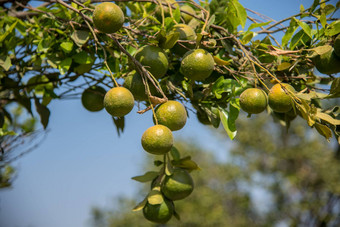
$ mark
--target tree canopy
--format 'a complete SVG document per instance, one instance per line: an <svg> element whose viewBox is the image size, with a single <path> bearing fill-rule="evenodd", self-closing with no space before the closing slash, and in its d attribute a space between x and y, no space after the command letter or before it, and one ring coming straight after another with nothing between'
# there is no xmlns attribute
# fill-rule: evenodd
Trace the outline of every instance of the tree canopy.
<svg viewBox="0 0 340 227"><path fill-rule="evenodd" d="M323 100L337 100L340 95L340 79L336 76L340 71L340 20L335 16L340 4L325 0L314 0L311 6L301 6L298 14L276 21L250 9L244 8L238 0L208 1L141 0L116 0L116 4L105 1L58 0L32 1L14 1L0 1L0 96L0 132L1 152L0 156L1 186L9 186L13 171L8 164L21 155L13 155L12 141L32 136L36 130L35 117L39 116L42 128L47 128L51 111L48 105L56 99L81 98L84 107L90 111L98 111L104 108L113 118L118 134L124 130L124 116L132 110L135 101L139 103L138 115L152 110L156 126L160 121L156 111L170 100L177 100L188 108L192 107L200 122L218 128L221 124L232 141L239 134L236 124L241 108L251 116L265 110L277 118L288 127L294 118L300 118L328 141L334 136L339 143L340 107L336 105L324 105ZM143 146L146 151L155 154L164 154L164 160L154 163L161 170L136 177L141 181L153 180L151 193L134 209L143 209L149 205L164 208L177 217L172 201L167 201L162 192L166 179L174 177L175 169L195 170L199 166L189 157L183 157L173 146L172 131L181 129L165 129L154 126L144 137ZM162 124L169 128L177 120L169 113L169 118ZM165 222L164 217L160 214L158 222ZM186 118L182 117L184 125Z"/></svg>

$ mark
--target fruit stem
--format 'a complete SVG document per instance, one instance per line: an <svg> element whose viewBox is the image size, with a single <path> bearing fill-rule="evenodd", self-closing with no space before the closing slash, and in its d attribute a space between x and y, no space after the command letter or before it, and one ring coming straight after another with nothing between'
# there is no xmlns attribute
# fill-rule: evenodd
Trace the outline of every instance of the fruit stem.
<svg viewBox="0 0 340 227"><path fill-rule="evenodd" d="M120 87L119 86L117 82L114 77L114 76L111 71L108 65L106 60L104 60L104 63L110 74L112 79L113 79L114 83L116 87Z"/></svg>
<svg viewBox="0 0 340 227"><path fill-rule="evenodd" d="M163 6L160 0L157 1L160 6L161 10L162 20L162 28L166 27L165 26L164 10Z"/></svg>

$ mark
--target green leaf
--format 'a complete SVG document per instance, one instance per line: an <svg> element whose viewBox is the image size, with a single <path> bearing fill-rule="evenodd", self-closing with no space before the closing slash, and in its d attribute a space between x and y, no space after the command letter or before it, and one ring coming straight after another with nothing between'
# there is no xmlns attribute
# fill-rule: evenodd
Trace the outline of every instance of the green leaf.
<svg viewBox="0 0 340 227"><path fill-rule="evenodd" d="M13 131L8 131L1 128L0 129L0 137L10 135L8 136L13 136L17 134Z"/></svg>
<svg viewBox="0 0 340 227"><path fill-rule="evenodd" d="M283 71L289 68L292 64L288 62L284 62L280 64L277 68L278 71Z"/></svg>
<svg viewBox="0 0 340 227"><path fill-rule="evenodd" d="M230 112L226 111L226 110L221 108L219 111L220 115L220 118L224 128L226 131L230 139L233 140L235 137L237 133L235 122L238 116L239 110L232 105L230 105Z"/></svg>
<svg viewBox="0 0 340 227"><path fill-rule="evenodd" d="M214 24L216 18L214 14L211 16L210 17L207 24L206 29L210 29L208 28L213 24Z"/></svg>
<svg viewBox="0 0 340 227"><path fill-rule="evenodd" d="M180 33L178 32L173 32L166 36L164 40L162 40L159 44L160 47L164 49L170 49L175 45L179 38Z"/></svg>
<svg viewBox="0 0 340 227"><path fill-rule="evenodd" d="M328 45L322 45L324 46L319 46L315 48L311 49L318 55L322 55L332 50L333 48L332 46Z"/></svg>
<svg viewBox="0 0 340 227"><path fill-rule="evenodd" d="M173 173L173 169L170 161L167 161L165 167L165 173L167 176L171 176Z"/></svg>
<svg viewBox="0 0 340 227"><path fill-rule="evenodd" d="M314 0L314 1L311 7L310 8L309 12L312 13L316 8L319 4L320 2L320 0Z"/></svg>
<svg viewBox="0 0 340 227"><path fill-rule="evenodd" d="M216 64L221 66L225 65L229 65L232 61L232 59L231 59L227 61L222 59L217 56L213 56L214 60Z"/></svg>
<svg viewBox="0 0 340 227"><path fill-rule="evenodd" d="M143 201L142 201L133 208L132 211L138 211L143 209L147 203L148 199L147 201L147 196L146 199L145 197Z"/></svg>
<svg viewBox="0 0 340 227"><path fill-rule="evenodd" d="M62 42L60 46L65 53L70 53L72 51L73 47L73 42Z"/></svg>
<svg viewBox="0 0 340 227"><path fill-rule="evenodd" d="M326 14L324 13L322 13L319 19L321 24L324 29L327 23Z"/></svg>
<svg viewBox="0 0 340 227"><path fill-rule="evenodd" d="M72 56L72 58L76 63L81 64L91 64L95 61L94 60L87 52L83 51L80 52Z"/></svg>
<svg viewBox="0 0 340 227"><path fill-rule="evenodd" d="M327 127L327 126L316 122L315 125L314 125L319 134L325 137L326 138L328 142L330 142L330 138L332 138L332 133L331 129Z"/></svg>
<svg viewBox="0 0 340 227"><path fill-rule="evenodd" d="M72 61L72 58L67 58L63 60L58 67L60 71L61 74L65 74L69 69L71 65Z"/></svg>
<svg viewBox="0 0 340 227"><path fill-rule="evenodd" d="M50 37L46 38L43 38L39 43L37 47L37 52L42 52L46 53L49 49L51 46L52 41Z"/></svg>
<svg viewBox="0 0 340 227"><path fill-rule="evenodd" d="M50 110L45 106L41 104L37 98L35 98L35 103L36 109L38 113L40 116L40 120L44 128L45 130L47 126L49 121L50 114Z"/></svg>
<svg viewBox="0 0 340 227"><path fill-rule="evenodd" d="M298 27L297 22L293 19L291 19L290 24L285 34L282 38L282 46L286 46L291 38Z"/></svg>
<svg viewBox="0 0 340 227"><path fill-rule="evenodd" d="M247 18L247 14L245 8L240 4L238 0L231 0L231 4L235 7L237 14L237 18L238 18L241 25L243 29L244 29L246 22Z"/></svg>
<svg viewBox="0 0 340 227"><path fill-rule="evenodd" d="M303 31L305 30L301 30L295 34L291 40L290 45L290 49L292 50L297 46L300 44L304 44L302 45L307 46L306 42L310 41L310 39L308 35Z"/></svg>
<svg viewBox="0 0 340 227"><path fill-rule="evenodd" d="M186 156L188 157L181 158L180 160L173 160L172 162L173 166L185 169L189 171L195 170L199 170L200 169L196 162L192 161L190 156Z"/></svg>
<svg viewBox="0 0 340 227"><path fill-rule="evenodd" d="M120 136L121 133L123 133L125 125L125 117L116 117L118 118L112 117L114 123L117 131L118 136Z"/></svg>
<svg viewBox="0 0 340 227"><path fill-rule="evenodd" d="M1 67L3 67L5 71L8 71L12 65L11 62L11 60L9 56L0 56L0 63Z"/></svg>
<svg viewBox="0 0 340 227"><path fill-rule="evenodd" d="M329 36L333 36L339 34L340 32L340 20L339 20L332 22L327 28L325 31L325 35Z"/></svg>
<svg viewBox="0 0 340 227"><path fill-rule="evenodd" d="M77 30L75 31L74 31L72 35L71 36L71 37L76 44L76 45L81 46L82 46L88 41L89 37L89 32L84 30Z"/></svg>
<svg viewBox="0 0 340 227"><path fill-rule="evenodd" d="M250 31L251 32L248 32L244 33L244 34L241 40L242 44L244 44L244 45L248 43L254 36L255 33Z"/></svg>
<svg viewBox="0 0 340 227"><path fill-rule="evenodd" d="M312 30L306 23L299 20L294 17L293 19L297 22L298 25L302 28L306 35L307 34L312 40Z"/></svg>
<svg viewBox="0 0 340 227"><path fill-rule="evenodd" d="M320 111L320 110L319 108L316 114L316 118L317 116L318 118L323 120L333 125L340 125L340 120L336 119L335 119L329 115Z"/></svg>
<svg viewBox="0 0 340 227"><path fill-rule="evenodd" d="M180 154L177 148L173 146L170 151L171 157L172 155L173 160L179 160L180 158Z"/></svg>
<svg viewBox="0 0 340 227"><path fill-rule="evenodd" d="M146 172L144 175L132 177L132 179L142 183L151 181L155 179L159 174L159 172L153 171L148 171L150 172Z"/></svg>
<svg viewBox="0 0 340 227"><path fill-rule="evenodd" d="M340 78L335 78L332 83L331 85L330 94L331 95L335 95L340 93Z"/></svg>
<svg viewBox="0 0 340 227"><path fill-rule="evenodd" d="M0 43L2 43L6 38L13 30L17 24L18 21L16 21L8 28L7 28L5 32L0 37Z"/></svg>
<svg viewBox="0 0 340 227"><path fill-rule="evenodd" d="M258 27L265 26L271 23L273 21L267 21L269 22L258 23L254 23L250 25L247 31L249 31L253 29Z"/></svg>
<svg viewBox="0 0 340 227"><path fill-rule="evenodd" d="M181 17L180 14L181 16L180 8L178 7L174 10L172 9L173 16L176 22L180 22Z"/></svg>

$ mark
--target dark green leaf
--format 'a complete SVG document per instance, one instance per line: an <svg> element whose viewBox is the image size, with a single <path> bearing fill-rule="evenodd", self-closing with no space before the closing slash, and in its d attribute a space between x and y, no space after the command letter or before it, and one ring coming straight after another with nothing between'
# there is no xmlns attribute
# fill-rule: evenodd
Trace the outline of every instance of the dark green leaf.
<svg viewBox="0 0 340 227"><path fill-rule="evenodd" d="M2 43L6 38L13 30L17 24L17 21L15 21L9 28L8 27L2 35L1 33L0 39L0 43Z"/></svg>
<svg viewBox="0 0 340 227"><path fill-rule="evenodd" d="M83 45L88 41L89 37L89 32L87 31L81 30L78 30L74 31L72 35L71 36L71 37L76 44L76 45L81 46Z"/></svg>
<svg viewBox="0 0 340 227"><path fill-rule="evenodd" d="M288 62L284 62L280 64L277 68L278 71L282 71L288 69L292 64Z"/></svg>
<svg viewBox="0 0 340 227"><path fill-rule="evenodd" d="M170 34L166 36L164 40L161 40L163 41L159 43L159 46L164 49L170 49L175 45L179 38L179 32L173 32L175 33L170 33Z"/></svg>
<svg viewBox="0 0 340 227"><path fill-rule="evenodd" d="M119 137L121 133L123 133L125 125L125 118L123 117L116 117L118 118L112 117L113 120L116 127L117 133Z"/></svg>
<svg viewBox="0 0 340 227"><path fill-rule="evenodd" d="M65 53L70 53L72 51L73 47L73 42L62 42L60 46Z"/></svg>
<svg viewBox="0 0 340 227"><path fill-rule="evenodd" d="M144 183L147 182L154 180L159 174L159 172L153 171L148 171L150 172L146 172L144 175L132 177L132 179L137 181L140 182Z"/></svg>
<svg viewBox="0 0 340 227"><path fill-rule="evenodd" d="M332 138L332 133L331 129L327 127L327 126L316 122L315 124L315 128L316 128L320 135L324 136L327 140L328 141L330 141L331 136Z"/></svg>
<svg viewBox="0 0 340 227"><path fill-rule="evenodd" d="M340 78L335 78L332 83L330 91L330 95L332 95L339 94L340 92Z"/></svg>
<svg viewBox="0 0 340 227"><path fill-rule="evenodd" d="M295 31L298 27L297 22L296 24L296 20L292 19L291 19L289 27L286 32L284 36L282 38L282 46L286 46L293 35Z"/></svg>
<svg viewBox="0 0 340 227"><path fill-rule="evenodd" d="M180 154L176 147L173 146L170 151L171 157L172 155L173 160L179 160L180 158Z"/></svg>
<svg viewBox="0 0 340 227"><path fill-rule="evenodd" d="M35 103L36 109L38 113L40 116L40 120L44 128L45 130L47 126L49 121L50 114L50 110L45 106L41 104L37 98L35 98Z"/></svg>

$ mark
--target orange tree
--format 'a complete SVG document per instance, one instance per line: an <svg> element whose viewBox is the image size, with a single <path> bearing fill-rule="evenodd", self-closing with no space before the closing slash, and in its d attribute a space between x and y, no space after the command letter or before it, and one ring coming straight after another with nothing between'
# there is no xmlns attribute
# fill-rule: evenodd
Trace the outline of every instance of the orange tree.
<svg viewBox="0 0 340 227"><path fill-rule="evenodd" d="M204 124L210 124L216 128L222 124L230 139L234 139L237 133L235 123L242 105L254 109L258 105L277 117L288 126L291 120L297 116L304 119L307 124L328 140L333 136L339 141L339 106L324 107L321 100L336 99L340 94L340 79L335 76L340 70L339 42L340 20L335 16L340 4L334 4L326 0L314 0L311 6L300 6L300 13L278 21L260 19L268 17L251 17L237 0L208 1L140 0L135 1L117 0L115 4L107 1L45 0L37 7L35 1L0 1L0 69L0 92L1 96L0 109L1 174L5 176L5 167L10 161L11 146L5 146L11 138L18 138L26 131L14 121L10 106L18 106L25 109L28 114L22 113L22 118L34 116L33 105L43 127L47 127L50 114L49 105L54 99L81 98L87 110L94 111L102 109L102 104L93 103L103 100L103 106L114 119L118 132L124 128L124 116L133 109L133 95L139 93L134 100L145 104L145 108L138 111L139 115L151 110L154 114L154 121L157 126L159 122L156 114L158 105L173 99L192 106ZM185 175L199 167L188 157L181 157L179 152L173 145L171 130L166 125L149 130L143 141L157 151L162 148L163 159L154 163L161 170L133 178L143 182L152 181L150 194L134 209L144 209L145 217L151 221L164 223L173 215L178 217L172 201L163 194L164 179L174 177L175 171L185 171ZM240 106L240 94L251 88L263 90L261 104L252 102L258 98L250 97ZM121 85L129 75L134 77L125 88ZM172 116L172 108L163 108L162 113ZM281 39L275 38L275 34L281 34ZM171 117L169 125L176 124ZM179 178L175 185L182 185ZM315 73L316 69L323 75ZM246 27L247 20L250 24Z"/></svg>

